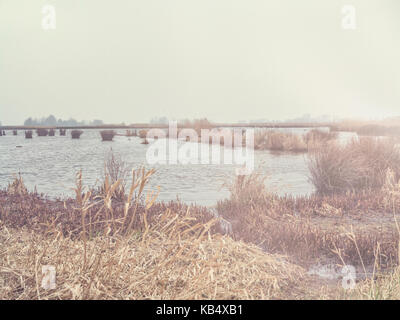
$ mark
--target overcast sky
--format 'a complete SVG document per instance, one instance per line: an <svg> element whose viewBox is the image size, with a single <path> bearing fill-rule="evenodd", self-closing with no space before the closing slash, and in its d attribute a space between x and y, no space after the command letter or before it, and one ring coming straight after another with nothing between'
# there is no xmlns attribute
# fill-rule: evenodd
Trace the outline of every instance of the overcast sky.
<svg viewBox="0 0 400 320"><path fill-rule="evenodd" d="M101 119L108 123L127 122L146 122L157 115L176 119L206 117L215 121L230 121L260 119L276 120L296 117L305 113L316 115L328 114L343 117L379 117L400 115L400 0L394 0L167 0L0 0L0 121L4 124L21 124L28 116L41 117L53 114L59 118L73 117L79 120ZM356 7L357 30L343 30L341 9L346 3ZM54 5L56 12L56 30L42 29L42 7L47 4Z"/></svg>

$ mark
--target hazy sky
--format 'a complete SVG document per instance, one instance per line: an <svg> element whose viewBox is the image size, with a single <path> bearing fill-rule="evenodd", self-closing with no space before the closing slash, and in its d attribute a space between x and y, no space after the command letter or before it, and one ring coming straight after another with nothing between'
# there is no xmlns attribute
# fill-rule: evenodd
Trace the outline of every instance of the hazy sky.
<svg viewBox="0 0 400 320"><path fill-rule="evenodd" d="M303 114L376 117L400 115L400 0L394 0L163 0L0 0L0 121L4 124L21 124L28 116L41 117L51 114L64 119L73 117L79 120L101 119L108 123L125 122L146 122L155 116L165 116L176 119L206 117L215 121L233 121L265 118L270 120L292 118ZM341 8L347 3L356 7L357 30L343 30ZM42 29L42 7L47 4L54 5L56 12L56 30Z"/></svg>

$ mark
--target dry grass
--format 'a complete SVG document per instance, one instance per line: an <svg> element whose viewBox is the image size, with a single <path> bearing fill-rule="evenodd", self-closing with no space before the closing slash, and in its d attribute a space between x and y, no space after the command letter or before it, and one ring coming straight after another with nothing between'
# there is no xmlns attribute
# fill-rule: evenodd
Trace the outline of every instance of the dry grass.
<svg viewBox="0 0 400 320"><path fill-rule="evenodd" d="M180 123L179 126L181 128L186 128L184 129L190 128L194 129L197 133L200 138L201 134L201 130L203 129L207 129L210 130L214 127L212 123L206 118L202 118L204 119L195 119L191 121L190 120L186 120Z"/></svg>
<svg viewBox="0 0 400 320"><path fill-rule="evenodd" d="M285 261L284 257L266 254L254 246L233 240L225 236L208 234L210 225L197 224L191 227L193 219L190 215L179 218L170 211L159 216L159 223L146 229L144 233L128 237L117 237L101 236L87 242L71 240L60 235L46 236L0 227L0 239L3 249L0 254L0 299L256 299L285 298L291 294L293 283L304 275L303 270ZM57 273L57 288L53 290L42 290L41 285L41 269L42 265L55 265Z"/></svg>
<svg viewBox="0 0 400 320"><path fill-rule="evenodd" d="M28 194L28 191L26 187L20 174L17 175L19 176L15 176L13 182L10 184L9 182L7 189L7 193L12 194L10 195L24 196Z"/></svg>
<svg viewBox="0 0 400 320"><path fill-rule="evenodd" d="M331 130L336 131L340 131L357 132L361 136L400 136L400 118L389 118L384 120L378 121L361 121L349 120L338 123L331 127Z"/></svg>
<svg viewBox="0 0 400 320"><path fill-rule="evenodd" d="M81 130L73 130L72 129L71 134L72 139L79 139L80 137L83 133L83 131Z"/></svg>
<svg viewBox="0 0 400 320"><path fill-rule="evenodd" d="M49 134L49 130L41 128L40 128L36 130L38 136L48 136Z"/></svg>
<svg viewBox="0 0 400 320"><path fill-rule="evenodd" d="M388 273L377 273L374 278L365 280L358 283L357 284L354 290L348 291L343 293L343 298L355 300L400 300L400 269L399 267Z"/></svg>
<svg viewBox="0 0 400 320"><path fill-rule="evenodd" d="M29 131L25 131L25 138L28 139L32 139L33 135L33 131L31 130L27 130Z"/></svg>
<svg viewBox="0 0 400 320"><path fill-rule="evenodd" d="M146 179L133 180L125 205L124 216L117 218L111 204L113 191L119 182L112 185L103 199L108 215L102 217L104 228L98 230L97 234L93 236L92 227L100 211L90 211L95 204L90 191L85 192L82 185L81 174L77 174L75 212L68 213L80 220L79 237L66 236L55 222L46 226L47 232L33 232L35 227L30 220L24 219L25 224L17 230L9 226L10 216L2 215L0 225L0 241L2 249L0 253L0 299L255 299L286 298L294 295L293 284L304 276L303 269L287 262L283 256L267 254L253 245L240 242L214 232L213 227L217 221L213 218L203 222L189 209L182 214L176 213L169 208L162 211L158 210L150 220L150 210L154 205L156 196L152 193L146 195L142 228L133 228L132 219L137 213L138 202L131 202L135 189L139 188L139 193L143 191ZM57 289L46 290L41 287L41 268L45 265L54 265L57 273Z"/></svg>
<svg viewBox="0 0 400 320"><path fill-rule="evenodd" d="M148 131L149 130L146 130L142 129L144 130L139 130L138 135L141 139L146 139Z"/></svg>
<svg viewBox="0 0 400 320"><path fill-rule="evenodd" d="M323 143L325 143L331 140L335 140L337 137L337 132L318 130L320 129L312 129L305 134L303 135L304 139L307 144L308 145L312 145L310 144L317 145Z"/></svg>
<svg viewBox="0 0 400 320"><path fill-rule="evenodd" d="M261 182L262 178L258 176L248 176L244 178L239 177L232 188L231 198L218 203L217 208L219 215L229 222L232 235L235 239L253 243L263 248L268 252L285 254L291 256L297 263L309 265L319 259L327 260L334 259L338 263L344 262L358 265L362 262L366 264L374 263L377 258L375 250L379 245L380 251L378 257L380 265L384 267L396 265L398 261L398 233L395 226L392 208L388 203L386 190L332 195L315 195L308 197L281 197L269 192ZM394 204L396 208L400 209L400 200Z"/></svg>
<svg viewBox="0 0 400 320"><path fill-rule="evenodd" d="M254 144L256 150L263 150L282 151L303 152L307 152L307 146L304 140L299 136L295 134L279 132L271 130L260 130L256 132L255 131Z"/></svg>
<svg viewBox="0 0 400 320"><path fill-rule="evenodd" d="M311 176L311 180L318 192L323 193L342 192L369 189L381 188L385 182L387 170L390 169L394 171L396 178L400 178L400 153L394 141L388 139L382 140L371 138L364 138L357 140L353 140L349 143L345 145L340 145L336 143L330 143L314 150L309 156L309 167Z"/></svg>
<svg viewBox="0 0 400 320"><path fill-rule="evenodd" d="M116 134L117 133L113 130L103 130L99 132L101 133L100 134L102 138L102 141L112 141L114 137Z"/></svg>
<svg viewBox="0 0 400 320"><path fill-rule="evenodd" d="M337 134L323 131L322 130L314 129L302 135L285 132L280 132L273 130L262 129L255 132L254 143L255 149L262 150L282 151L297 152L306 152L330 140L336 139Z"/></svg>

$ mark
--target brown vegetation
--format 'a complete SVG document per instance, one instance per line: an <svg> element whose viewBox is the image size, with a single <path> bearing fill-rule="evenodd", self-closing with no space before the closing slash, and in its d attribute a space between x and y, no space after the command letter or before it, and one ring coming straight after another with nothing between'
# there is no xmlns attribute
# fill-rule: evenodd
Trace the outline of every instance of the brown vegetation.
<svg viewBox="0 0 400 320"><path fill-rule="evenodd" d="M147 135L148 130L141 129L143 130L139 130L138 135L140 138L144 139L148 136Z"/></svg>
<svg viewBox="0 0 400 320"><path fill-rule="evenodd" d="M262 129L255 132L254 143L255 150L289 151L292 152L306 152L320 145L336 138L336 133L323 131L318 129L314 129L302 135L288 132L278 132L280 131Z"/></svg>
<svg viewBox="0 0 400 320"><path fill-rule="evenodd" d="M181 128L187 129L189 128L194 129L197 133L200 138L201 134L201 130L203 129L206 129L211 130L214 126L208 119L204 118L202 119L195 119L191 121L190 120L186 120L180 123L179 126Z"/></svg>
<svg viewBox="0 0 400 320"><path fill-rule="evenodd" d="M397 265L398 261L398 242L399 236L394 219L392 206L388 205L388 192L384 190L380 192L364 192L325 196L317 195L295 198L287 196L283 197L267 192L261 176L239 176L233 185L230 198L219 202L217 208L219 215L230 223L231 233L234 239L254 243L271 253L281 253L289 255L298 263L308 265L312 264L318 261L329 261L333 259L338 263L344 263L358 265L373 263L377 260L382 267ZM398 201L396 211L400 208L400 201Z"/></svg>
<svg viewBox="0 0 400 320"><path fill-rule="evenodd" d="M400 136L400 118L391 118L380 121L357 121L351 120L343 121L330 127L332 131L340 131L357 132L361 136Z"/></svg>
<svg viewBox="0 0 400 320"><path fill-rule="evenodd" d="M197 223L195 218L188 213L181 217L168 210L158 216L157 224L147 225L143 232L130 237L101 235L95 238L74 240L60 236L56 233L48 236L29 233L23 229L19 231L6 228L0 224L0 241L4 249L0 256L1 271L0 284L0 299L190 299L268 299L287 298L294 295L294 284L304 277L304 270L289 263L281 256L266 254L253 245L237 242L228 237L208 233L212 222L205 224ZM42 277L41 265L56 265L56 289L44 290L41 286Z"/></svg>
<svg viewBox="0 0 400 320"><path fill-rule="evenodd" d="M32 130L27 130L29 131L25 131L25 138L28 139L32 139L33 135L33 134Z"/></svg>
<svg viewBox="0 0 400 320"><path fill-rule="evenodd" d="M104 131L100 131L100 134L102 138L102 141L112 141L114 137L116 134L117 133L113 130L102 130Z"/></svg>
<svg viewBox="0 0 400 320"><path fill-rule="evenodd" d="M49 134L49 130L42 128L40 128L36 130L38 136L42 137L43 136L48 136Z"/></svg>
<svg viewBox="0 0 400 320"><path fill-rule="evenodd" d="M218 233L217 221L211 216L205 216L205 210L184 206L177 203L157 204L155 193L148 193L144 201L140 201L149 173L142 169L138 174L133 173L132 184L123 204L119 205L111 197L119 182L110 185L103 196L93 198L91 191L84 191L80 174L77 175L76 198L64 202L45 200L34 194L13 194L6 192L0 192L0 241L4 250L0 254L0 299L251 299L286 298L295 294L294 285L305 276L303 269L287 262L283 256L266 254L254 245L239 242ZM41 270L42 265L55 265L57 272L57 288L45 291L41 286Z"/></svg>
<svg viewBox="0 0 400 320"><path fill-rule="evenodd" d="M83 132L82 130L73 130L72 129L71 134L72 139L79 139Z"/></svg>
<svg viewBox="0 0 400 320"><path fill-rule="evenodd" d="M393 140L385 139L385 140L373 138L363 138L358 140L354 140L343 146L333 142L322 146L314 150L309 156L309 167L311 176L311 180L315 186L317 191L322 193L355 191L359 191L365 189L372 189L381 188L385 181L387 170L390 169L394 171L397 178L400 178L400 151Z"/></svg>

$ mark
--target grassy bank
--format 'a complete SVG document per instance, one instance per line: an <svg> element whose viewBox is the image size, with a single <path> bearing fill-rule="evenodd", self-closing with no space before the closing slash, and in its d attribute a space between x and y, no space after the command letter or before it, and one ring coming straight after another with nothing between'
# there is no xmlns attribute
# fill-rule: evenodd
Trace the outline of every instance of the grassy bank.
<svg viewBox="0 0 400 320"><path fill-rule="evenodd" d="M139 176L135 175L132 185L122 202L113 196L120 182L111 184L105 183L105 193L92 197L93 191L84 191L79 173L77 179L76 198L63 201L46 200L36 194L27 192L20 177L0 194L0 242L3 249L0 253L0 299L263 299L295 297L301 290L292 289L306 275L301 267L289 263L284 256L266 253L253 244L236 241L218 231L216 219L204 208L191 208L177 203L157 204L153 195L148 194L142 200L141 193L150 173L143 170ZM41 287L41 269L42 265L54 265L57 271L57 289L45 290Z"/></svg>
<svg viewBox="0 0 400 320"><path fill-rule="evenodd" d="M229 186L231 196L227 199L219 202L215 210L198 206L189 206L176 201L157 202L157 190L145 192L146 186L154 171L142 169L131 171L131 183L124 185L126 170L118 157L110 156L106 163L103 183L96 189L86 189L78 172L74 198L51 200L27 190L21 177L17 177L5 190L0 191L0 241L3 249L0 253L0 298L23 299L274 299L366 298L396 297L399 257L399 238L400 186L395 157L388 157L396 152L387 145L369 145L370 141L353 145L351 149L366 155L364 163L385 175L369 175L378 183L354 184L358 179L357 173L346 177L352 187L345 190L334 189L304 197L278 196L267 189L264 175L237 176ZM343 291L340 279L327 282L306 273L315 264L353 265L357 268L358 280L355 290ZM57 290L45 290L41 288L41 265L55 265L57 269ZM338 160L350 150L343 148L328 153L319 151ZM322 173L332 166L317 162L316 166ZM331 159L329 163L348 165L348 161L335 161ZM320 179L329 179L329 175L321 175ZM309 153L310 160L315 153Z"/></svg>

